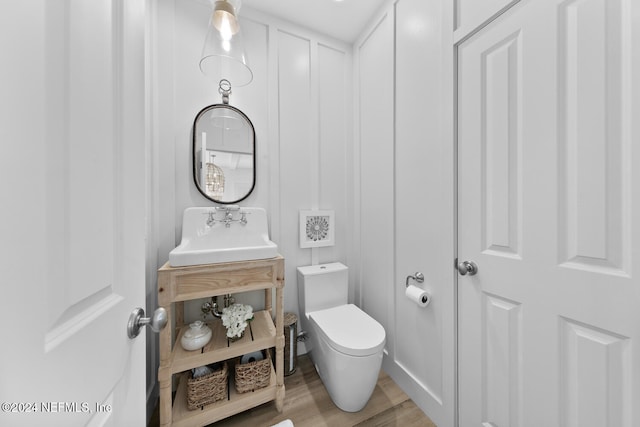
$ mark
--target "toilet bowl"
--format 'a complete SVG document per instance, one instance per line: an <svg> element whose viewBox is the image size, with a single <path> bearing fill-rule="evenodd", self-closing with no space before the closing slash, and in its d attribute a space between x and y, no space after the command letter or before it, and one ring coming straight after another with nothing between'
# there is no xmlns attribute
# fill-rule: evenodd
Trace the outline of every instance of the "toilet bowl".
<svg viewBox="0 0 640 427"><path fill-rule="evenodd" d="M348 268L340 263L298 267L298 280L300 305L304 314L300 319L309 339L307 349L321 379L334 403L341 409L348 412L359 412L367 403L375 387L382 361L386 336L384 328L375 320L355 305L347 303L348 283Z"/></svg>

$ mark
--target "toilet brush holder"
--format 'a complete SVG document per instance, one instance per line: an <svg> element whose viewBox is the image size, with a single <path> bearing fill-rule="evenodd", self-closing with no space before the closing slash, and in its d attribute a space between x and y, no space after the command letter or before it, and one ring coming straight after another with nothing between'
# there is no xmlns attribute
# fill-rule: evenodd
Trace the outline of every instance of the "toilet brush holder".
<svg viewBox="0 0 640 427"><path fill-rule="evenodd" d="M293 313L284 313L284 335L285 339L284 356L284 377L292 374L296 371L297 365L297 316Z"/></svg>

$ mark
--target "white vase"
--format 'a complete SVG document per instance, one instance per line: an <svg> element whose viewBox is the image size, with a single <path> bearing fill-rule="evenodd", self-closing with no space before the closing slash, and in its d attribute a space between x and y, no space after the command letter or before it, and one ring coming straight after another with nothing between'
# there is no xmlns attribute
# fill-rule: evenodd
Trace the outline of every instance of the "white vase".
<svg viewBox="0 0 640 427"><path fill-rule="evenodd" d="M190 351L197 350L203 347L211 340L212 332L210 328L202 321L195 321L189 325L189 329L184 333L181 339L181 344L184 349Z"/></svg>

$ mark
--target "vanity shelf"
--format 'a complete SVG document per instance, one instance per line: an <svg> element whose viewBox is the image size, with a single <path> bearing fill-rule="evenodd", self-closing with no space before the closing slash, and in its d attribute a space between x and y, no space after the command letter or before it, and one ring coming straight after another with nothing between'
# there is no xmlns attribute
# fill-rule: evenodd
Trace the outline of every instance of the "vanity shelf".
<svg viewBox="0 0 640 427"><path fill-rule="evenodd" d="M158 272L159 305L167 310L169 325L160 332L160 364L158 375L160 390L160 426L203 426L267 402L274 400L278 411L282 410L285 391L283 374L284 346L283 311L284 261L280 255L271 259L179 267L171 267L166 263ZM229 374L228 398L206 406L201 410L188 410L186 399L186 379L190 369L220 361L234 359L244 354L275 347L275 368L271 367L271 378L268 386L255 391L240 394L235 391L232 369ZM254 317L241 340L230 342L226 337L226 331L219 318L206 322L212 330L212 340L200 350L186 351L180 345L180 338L188 328L184 321L184 301L188 300L264 289L265 309L254 313ZM179 378L176 396L172 400L172 386L174 377ZM276 296L275 314L272 306L272 292L274 288Z"/></svg>

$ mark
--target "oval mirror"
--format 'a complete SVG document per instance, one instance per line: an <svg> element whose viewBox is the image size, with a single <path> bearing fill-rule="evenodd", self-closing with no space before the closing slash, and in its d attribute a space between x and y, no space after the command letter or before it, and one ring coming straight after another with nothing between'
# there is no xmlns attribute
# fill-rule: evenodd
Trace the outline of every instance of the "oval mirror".
<svg viewBox="0 0 640 427"><path fill-rule="evenodd" d="M204 108L196 116L193 127L193 177L197 188L208 199L221 204L231 204L239 202L249 196L255 185L255 130L249 118L240 110L227 104L215 104Z"/></svg>

